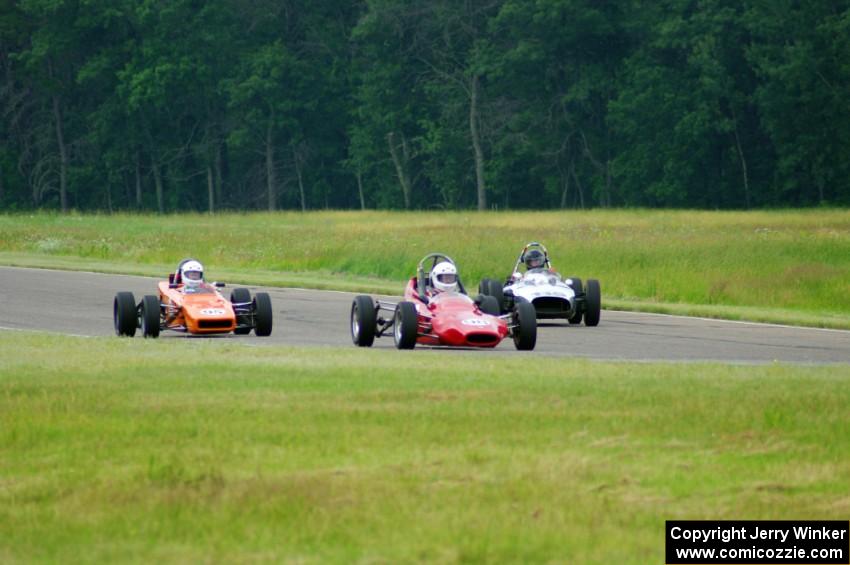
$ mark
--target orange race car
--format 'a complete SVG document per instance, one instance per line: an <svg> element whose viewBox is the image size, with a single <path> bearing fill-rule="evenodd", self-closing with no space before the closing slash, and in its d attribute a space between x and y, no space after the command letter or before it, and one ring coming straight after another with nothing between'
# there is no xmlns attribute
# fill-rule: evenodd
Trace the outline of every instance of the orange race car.
<svg viewBox="0 0 850 565"><path fill-rule="evenodd" d="M238 335L247 334L253 329L256 336L270 336L272 329L273 313L269 294L260 292L252 298L249 289L235 288L227 301L218 290L224 287L224 283L205 283L203 275L203 267L197 260L187 259L180 263L175 273L169 275L169 280L158 283L158 296L147 295L137 304L131 292L117 292L114 302L114 326L117 335L133 337L139 327L145 337L157 338L161 330L173 330L197 335L234 333Z"/></svg>

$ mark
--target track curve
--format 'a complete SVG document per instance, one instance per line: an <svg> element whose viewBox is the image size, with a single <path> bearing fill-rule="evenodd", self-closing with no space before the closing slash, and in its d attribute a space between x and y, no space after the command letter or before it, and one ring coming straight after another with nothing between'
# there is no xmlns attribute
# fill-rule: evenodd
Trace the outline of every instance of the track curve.
<svg viewBox="0 0 850 565"><path fill-rule="evenodd" d="M539 355L638 361L712 361L742 363L784 362L809 364L850 363L850 331L829 330L628 312L603 311L599 327L569 326L563 322L540 323L536 351L526 353L515 352L512 342L508 339L496 349L496 354ZM46 331L85 336L112 336L112 301L116 291L130 290L138 297L155 293L157 278L10 267L0 267L0 329ZM214 338L231 343L241 341L252 345L351 346L348 323L349 310L354 293L246 286L253 292L263 290L271 295L275 317L272 337L234 336ZM376 340L376 348L393 348L392 339ZM165 332L162 339L185 339L184 335ZM494 354L486 351L466 350L471 354Z"/></svg>

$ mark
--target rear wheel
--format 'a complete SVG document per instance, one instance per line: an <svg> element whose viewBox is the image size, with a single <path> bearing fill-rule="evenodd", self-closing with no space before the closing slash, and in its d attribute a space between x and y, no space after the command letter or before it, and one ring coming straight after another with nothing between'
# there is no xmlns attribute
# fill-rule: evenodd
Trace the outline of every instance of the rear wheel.
<svg viewBox="0 0 850 565"><path fill-rule="evenodd" d="M580 295L584 292L581 279L577 277L570 277L569 279L571 282L570 286L573 290L576 296ZM583 311L577 307L575 314L571 317L567 319L570 324L580 324L582 320L583 315Z"/></svg>
<svg viewBox="0 0 850 565"><path fill-rule="evenodd" d="M595 279L589 279L585 291L585 307L584 320L586 326L597 326L600 320L601 312L601 290L599 281Z"/></svg>
<svg viewBox="0 0 850 565"><path fill-rule="evenodd" d="M480 298L479 308L481 312L491 315L496 316L500 315L500 307L497 299L492 296L482 295Z"/></svg>
<svg viewBox="0 0 850 565"><path fill-rule="evenodd" d="M273 315L273 311L270 298L267 293L261 292L255 294L252 304L252 310L254 314L254 332L256 336L262 337L266 337L272 334Z"/></svg>
<svg viewBox="0 0 850 565"><path fill-rule="evenodd" d="M244 288L236 288L231 292L230 297L231 303L247 304L252 302L250 291ZM241 316L237 314L236 319L237 327L234 331L234 334L239 335L245 335L251 332L251 326L246 316Z"/></svg>
<svg viewBox="0 0 850 565"><path fill-rule="evenodd" d="M237 288L232 291L230 295L230 299L231 303L238 303L243 304L250 303L252 299L251 295L249 290L245 288Z"/></svg>
<svg viewBox="0 0 850 565"><path fill-rule="evenodd" d="M134 297L131 292L118 292L115 297L113 310L114 318L114 326L116 335L121 336L134 337L138 324L138 316Z"/></svg>
<svg viewBox="0 0 850 565"><path fill-rule="evenodd" d="M141 312L143 336L146 338L158 338L160 331L161 312L159 297L151 295L147 295L142 298Z"/></svg>
<svg viewBox="0 0 850 565"><path fill-rule="evenodd" d="M534 307L531 303L523 301L516 304L514 309L513 320L515 326L513 330L513 339L517 350L533 350L536 344L537 329L536 312Z"/></svg>
<svg viewBox="0 0 850 565"><path fill-rule="evenodd" d="M415 306L412 302L399 302L396 307L394 317L394 340L395 344L398 349L413 349L416 343L418 331L418 315Z"/></svg>
<svg viewBox="0 0 850 565"><path fill-rule="evenodd" d="M351 307L350 321L351 335L354 345L361 347L371 347L375 339L376 323L376 311L374 303L371 297L366 295L360 295L355 297Z"/></svg>

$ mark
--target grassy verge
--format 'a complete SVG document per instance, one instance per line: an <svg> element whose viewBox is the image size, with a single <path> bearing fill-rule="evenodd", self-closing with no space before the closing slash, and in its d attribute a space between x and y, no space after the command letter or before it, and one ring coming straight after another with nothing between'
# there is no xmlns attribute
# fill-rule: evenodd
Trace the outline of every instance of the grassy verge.
<svg viewBox="0 0 850 565"><path fill-rule="evenodd" d="M303 288L388 294L400 294L403 290L403 283L378 278L325 271L294 272L274 271L258 268L235 268L226 266L209 268L207 272L213 280L225 281L229 284L237 284ZM165 278L167 274L174 271L175 265L165 264L142 264L126 262L61 256L47 256L28 254L0 252L0 264L7 266L25 267L147 276Z"/></svg>
<svg viewBox="0 0 850 565"><path fill-rule="evenodd" d="M845 519L850 511L850 376L847 367L729 366L706 364L633 364L519 357L338 349L252 348L216 340L157 341L79 338L0 332L0 561L323 561L663 562L663 520L676 518Z"/></svg>
<svg viewBox="0 0 850 565"><path fill-rule="evenodd" d="M161 275L188 254L203 259L213 277L248 283L397 293L421 256L436 249L450 254L459 262L464 279L474 287L482 276L505 276L523 243L533 239L546 242L561 273L602 280L605 307L841 328L850 328L850 214L845 210L749 212L635 211L476 213L333 212L155 216L143 215L0 215L0 262L5 264L113 271Z"/></svg>

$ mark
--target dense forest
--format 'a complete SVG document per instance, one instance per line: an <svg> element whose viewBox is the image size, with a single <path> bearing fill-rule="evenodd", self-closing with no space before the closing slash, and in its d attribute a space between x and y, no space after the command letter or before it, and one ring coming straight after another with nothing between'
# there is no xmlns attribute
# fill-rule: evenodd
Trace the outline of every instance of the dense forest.
<svg viewBox="0 0 850 565"><path fill-rule="evenodd" d="M636 206L735 208L850 204L850 2L837 0L259 0L0 0L0 210L50 209L179 211L343 208L480 209Z"/></svg>

